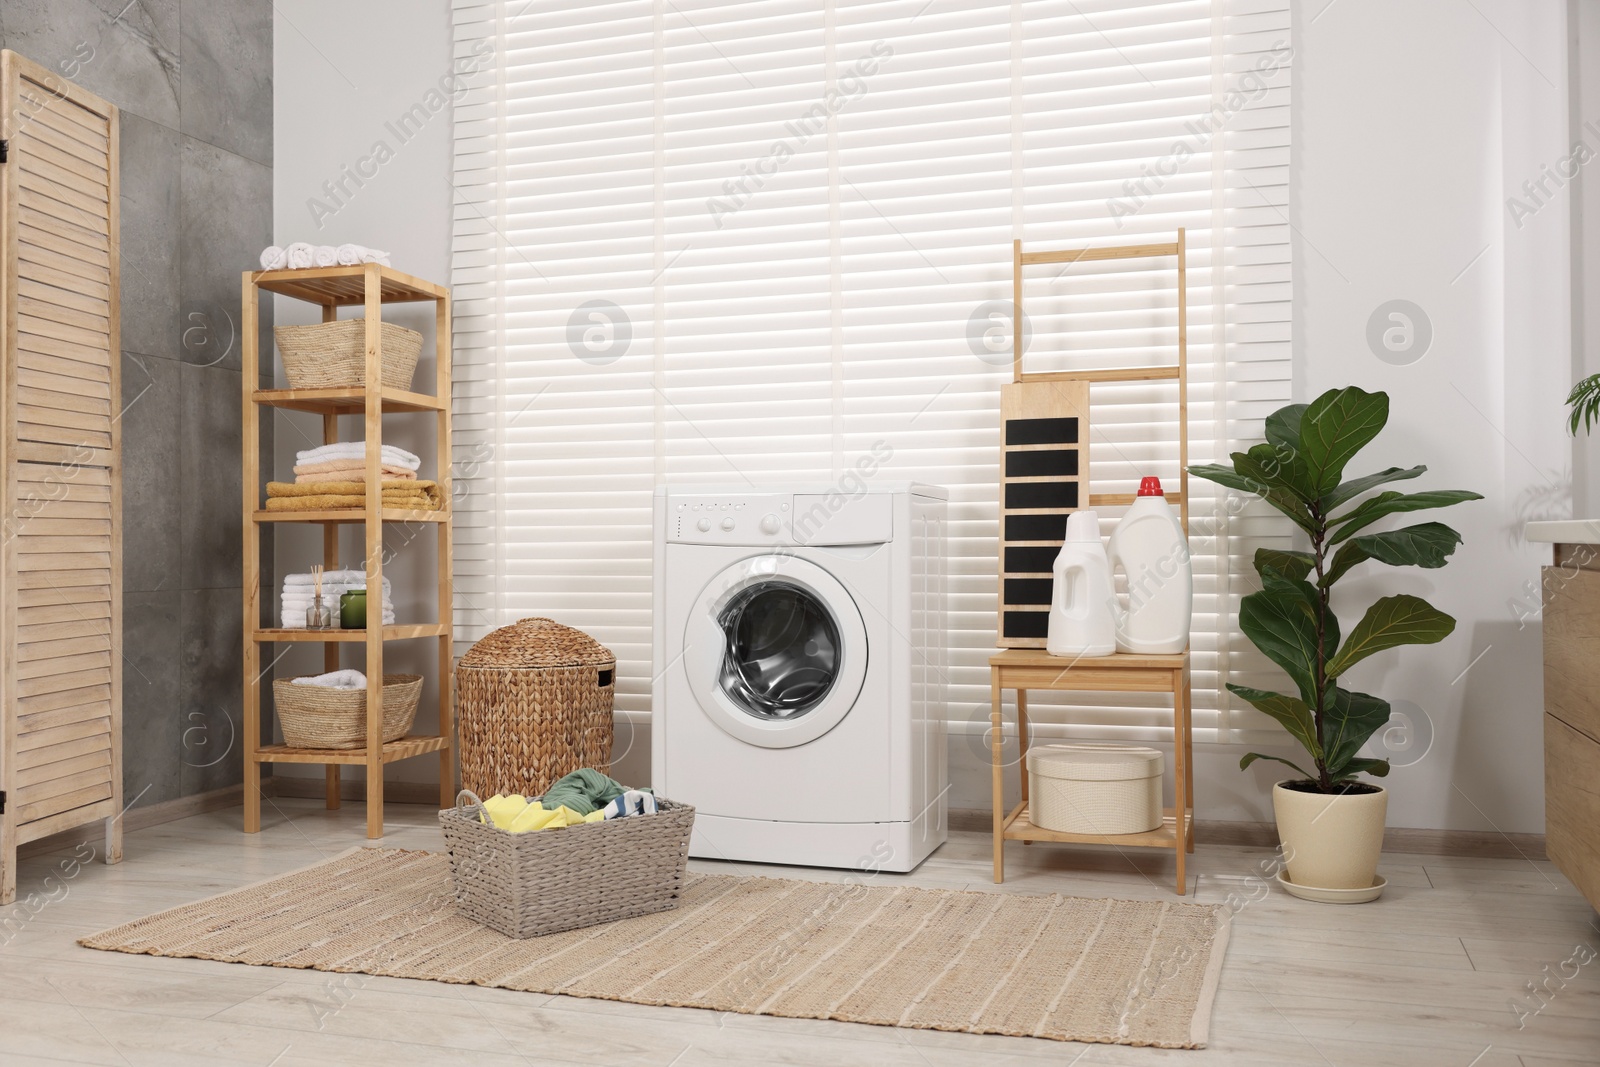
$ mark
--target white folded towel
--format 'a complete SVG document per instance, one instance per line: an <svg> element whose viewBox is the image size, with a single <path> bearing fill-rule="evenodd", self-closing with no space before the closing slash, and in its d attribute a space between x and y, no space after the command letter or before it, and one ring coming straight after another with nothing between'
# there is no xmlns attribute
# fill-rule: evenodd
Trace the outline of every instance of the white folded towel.
<svg viewBox="0 0 1600 1067"><path fill-rule="evenodd" d="M361 254L361 262L374 262L384 266L391 266L389 253L374 249L363 248Z"/></svg>
<svg viewBox="0 0 1600 1067"><path fill-rule="evenodd" d="M323 584L325 588L331 585L339 585L365 587L367 582L365 570L343 569L341 570L328 570L323 572ZM311 590L315 584L313 574L287 574L284 579L284 589L296 586ZM388 576L384 576L383 584L386 591L392 585Z"/></svg>
<svg viewBox="0 0 1600 1067"><path fill-rule="evenodd" d="M313 267L315 263L315 247L307 242L294 242L285 248L286 264L287 269L304 269Z"/></svg>
<svg viewBox="0 0 1600 1067"><path fill-rule="evenodd" d="M293 679L293 684L316 686L342 690L363 690L368 687L366 677L360 670L346 669L311 677L302 677Z"/></svg>
<svg viewBox="0 0 1600 1067"><path fill-rule="evenodd" d="M324 245L315 246L313 260L317 267L331 267L338 264L337 252L334 246Z"/></svg>
<svg viewBox="0 0 1600 1067"><path fill-rule="evenodd" d="M366 453L365 441L339 442L303 451L297 452L297 466L322 462L330 460L365 459ZM381 462L415 471L420 467L420 457L406 450L390 445L382 445L380 451Z"/></svg>
<svg viewBox="0 0 1600 1067"><path fill-rule="evenodd" d="M265 270L277 270L285 268L287 261L286 250L274 245L263 250L260 257L261 268Z"/></svg>

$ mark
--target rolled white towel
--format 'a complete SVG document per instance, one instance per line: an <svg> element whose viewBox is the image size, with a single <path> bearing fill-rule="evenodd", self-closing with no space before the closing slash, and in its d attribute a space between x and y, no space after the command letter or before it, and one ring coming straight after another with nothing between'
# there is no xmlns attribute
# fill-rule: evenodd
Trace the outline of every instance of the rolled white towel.
<svg viewBox="0 0 1600 1067"><path fill-rule="evenodd" d="M367 250L358 245L347 243L337 247L336 254L338 263L342 265L356 265L364 262L362 256Z"/></svg>
<svg viewBox="0 0 1600 1067"><path fill-rule="evenodd" d="M313 260L317 268L337 266L338 260L337 252L334 246L324 245L315 246Z"/></svg>
<svg viewBox="0 0 1600 1067"><path fill-rule="evenodd" d="M303 269L313 267L315 263L315 247L307 242L294 242L285 249L286 263L287 269Z"/></svg>
<svg viewBox="0 0 1600 1067"><path fill-rule="evenodd" d="M374 262L384 266L391 266L389 253L375 249L363 248L361 262Z"/></svg>
<svg viewBox="0 0 1600 1067"><path fill-rule="evenodd" d="M284 249L274 245L262 250L260 257L260 265L263 270L283 270L287 262L287 256Z"/></svg>
<svg viewBox="0 0 1600 1067"><path fill-rule="evenodd" d="M366 451L365 441L335 443L297 452L297 465L305 465L339 459L365 459ZM396 446L384 445L379 449L382 462L402 467L414 471L420 467L420 457Z"/></svg>
<svg viewBox="0 0 1600 1067"><path fill-rule="evenodd" d="M361 671L352 669L345 669L316 676L295 678L292 684L316 686L344 690L364 690L367 686L367 679Z"/></svg>

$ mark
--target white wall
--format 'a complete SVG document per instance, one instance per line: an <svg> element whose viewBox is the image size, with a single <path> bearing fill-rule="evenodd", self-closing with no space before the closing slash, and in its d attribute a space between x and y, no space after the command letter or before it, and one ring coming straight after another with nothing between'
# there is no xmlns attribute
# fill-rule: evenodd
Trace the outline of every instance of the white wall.
<svg viewBox="0 0 1600 1067"><path fill-rule="evenodd" d="M428 94L451 69L450 5L435 0L277 0L274 6L274 143L284 146L274 180L274 235L280 246L296 240L335 245L348 241L388 250L397 269L435 282L449 283L452 196L449 106L444 106L415 132L409 125L396 134L398 119ZM393 585L399 622L436 620L434 533L427 530L407 541L391 534L385 544L396 552L384 571ZM432 640L392 644L386 647L386 670L422 674L426 680L418 726L437 726L436 645ZM321 443L320 417L279 412L276 474L291 481L295 451ZM282 525L275 541L278 573L304 571L321 558L320 531ZM424 456L424 477L431 473L434 442L430 415L396 415L385 418L384 439ZM384 318L422 332L426 338L417 381L433 380L433 307L420 305L391 305ZM345 166L354 171L381 140L393 153L361 187L346 179L344 191L329 195L323 183L340 181ZM320 649L297 646L276 665L277 676L321 671ZM275 311L278 325L321 321L316 307L278 296ZM387 778L436 781L437 762L426 758L389 765ZM342 546L345 565L361 567L364 551L360 526L344 528ZM345 420L344 439L359 439L363 431L355 420ZM277 774L320 774L320 769L280 766ZM346 650L347 665L361 667L360 650ZM313 199L334 210L331 215L307 205Z"/></svg>
<svg viewBox="0 0 1600 1067"><path fill-rule="evenodd" d="M1547 553L1521 542L1519 526L1529 516L1565 513L1570 505L1569 450L1558 423L1570 371L1566 191L1516 227L1505 198L1566 153L1566 33L1561 5L1457 0L1311 0L1297 10L1293 222L1297 232L1295 343L1298 391L1304 399L1346 383L1389 392L1394 403L1390 427L1363 465L1428 463L1427 486L1472 488L1489 498L1442 516L1463 532L1466 542L1447 571L1382 575L1348 583L1346 604L1358 604L1399 589L1424 595L1459 618L1457 633L1440 645L1377 656L1352 681L1420 709L1426 754L1391 777L1390 825L1531 831L1542 830L1541 684L1538 618L1521 623L1513 607ZM276 49L276 231L281 241L313 232L304 201L384 132L382 124L417 101L448 64L449 16L442 3L280 0ZM447 281L450 205L448 115L440 115L329 222L317 240L354 240L390 248L400 269ZM1198 813L1205 819L1269 819L1270 764L1240 774L1236 746L1208 745L1198 749ZM1424 309L1435 333L1427 355L1405 367L1385 364L1367 348L1366 320L1379 304L1400 297ZM989 787L980 738L951 738L954 807L986 807ZM433 610L418 593L432 557L415 550L413 581L395 568L402 609ZM619 743L632 745L630 765L644 752L648 731L619 724ZM279 538L280 570L312 555L290 556L287 536ZM1419 750L1394 737L1395 754L1414 759ZM280 449L292 452L295 433L279 428ZM280 322L296 321L294 308L279 306Z"/></svg>

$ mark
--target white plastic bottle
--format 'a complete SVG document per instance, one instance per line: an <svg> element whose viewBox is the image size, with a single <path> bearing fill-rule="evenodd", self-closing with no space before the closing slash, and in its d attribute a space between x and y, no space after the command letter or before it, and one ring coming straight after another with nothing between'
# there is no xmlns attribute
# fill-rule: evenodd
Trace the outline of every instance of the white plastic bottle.
<svg viewBox="0 0 1600 1067"><path fill-rule="evenodd" d="M1069 515L1064 544L1053 564L1054 581L1048 622L1046 651L1053 656L1099 656L1112 654L1116 647L1116 601L1109 560L1101 540L1097 513L1093 511L1077 511Z"/></svg>
<svg viewBox="0 0 1600 1067"><path fill-rule="evenodd" d="M1166 501L1158 478L1143 478L1135 501L1111 535L1109 545L1111 567L1121 569L1127 579L1128 607L1117 619L1116 648L1122 653L1173 654L1181 652L1188 646L1192 609L1192 569L1187 541L1176 513Z"/></svg>

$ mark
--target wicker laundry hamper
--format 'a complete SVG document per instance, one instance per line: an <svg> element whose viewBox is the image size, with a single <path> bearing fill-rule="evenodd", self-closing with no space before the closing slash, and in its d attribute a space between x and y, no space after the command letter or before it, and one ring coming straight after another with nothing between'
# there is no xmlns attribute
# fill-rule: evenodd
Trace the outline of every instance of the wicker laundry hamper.
<svg viewBox="0 0 1600 1067"><path fill-rule="evenodd" d="M613 732L615 656L586 633L545 618L528 618L488 634L461 658L454 674L462 787L484 797L500 793L540 796L560 777L586 766L609 774Z"/></svg>
<svg viewBox="0 0 1600 1067"><path fill-rule="evenodd" d="M658 797L658 813L516 834L490 825L480 799L465 789L458 795L456 807L439 812L440 828L448 849L458 909L466 916L512 938L529 938L677 908L681 897L695 808Z"/></svg>
<svg viewBox="0 0 1600 1067"><path fill-rule="evenodd" d="M325 323L275 327L274 333L288 384L294 389L353 387L365 385L365 319L348 319ZM381 346L382 386L410 391L422 344L421 333L385 321L380 328Z"/></svg>

